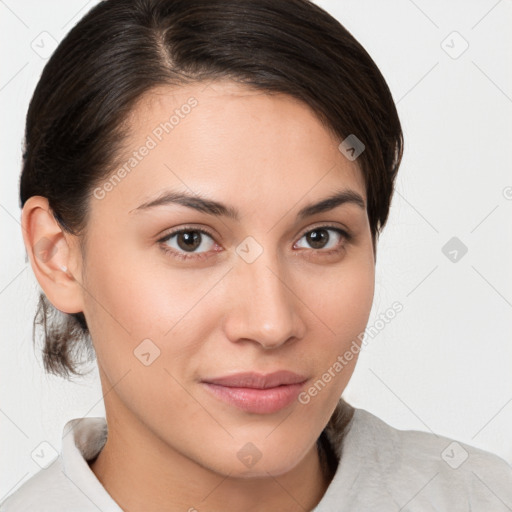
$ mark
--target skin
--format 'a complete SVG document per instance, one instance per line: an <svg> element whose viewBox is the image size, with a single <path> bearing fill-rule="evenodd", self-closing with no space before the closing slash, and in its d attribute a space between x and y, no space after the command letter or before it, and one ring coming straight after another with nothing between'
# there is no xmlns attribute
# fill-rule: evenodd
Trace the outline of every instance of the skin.
<svg viewBox="0 0 512 512"><path fill-rule="evenodd" d="M125 511L309 511L320 501L330 482L321 471L316 444L354 370L357 355L307 404L297 402L273 414L249 414L210 395L200 379L248 371L267 373L286 368L309 377L305 390L319 379L367 326L374 293L374 255L367 211L349 202L332 210L297 221L296 214L303 206L324 199L339 189L350 188L366 199L364 180L356 161L349 161L337 148L341 141L332 136L307 105L285 95L269 95L226 81L175 88L161 87L144 96L130 115L131 134L117 164L122 165L133 151L141 147L157 125L194 95L199 104L102 199L91 197L85 256L79 251L77 238L62 231L51 215L46 198L35 196L28 200L22 212L23 235L36 278L53 305L66 313L84 312L97 355L109 431L107 443L90 467L105 488ZM241 220L212 216L175 203L134 212L140 204L156 196L164 189L191 192L239 209ZM190 226L210 230L185 261L164 251L163 246L187 254L182 236L157 242L173 229ZM353 235L349 241L327 227L325 248L313 245L307 234L323 225L334 225ZM250 235L264 251L250 264L235 250ZM133 352L147 338L161 351L147 367ZM262 458L250 468L242 464L236 453L249 441L258 449ZM54 253L49 260L37 257L33 246L44 237ZM334 254L324 254L331 248L340 250Z"/></svg>

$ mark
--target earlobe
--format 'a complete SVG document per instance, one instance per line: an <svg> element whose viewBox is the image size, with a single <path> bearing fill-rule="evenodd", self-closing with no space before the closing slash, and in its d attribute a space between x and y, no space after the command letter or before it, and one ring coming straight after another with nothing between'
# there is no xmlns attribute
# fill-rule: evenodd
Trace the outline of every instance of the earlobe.
<svg viewBox="0 0 512 512"><path fill-rule="evenodd" d="M24 204L21 217L24 244L35 276L47 298L56 308L65 313L75 313L83 311L83 301L82 286L75 276L79 274L80 256L76 244L71 244L72 235L63 231L60 225L56 220L49 206L47 198L40 196L32 196Z"/></svg>

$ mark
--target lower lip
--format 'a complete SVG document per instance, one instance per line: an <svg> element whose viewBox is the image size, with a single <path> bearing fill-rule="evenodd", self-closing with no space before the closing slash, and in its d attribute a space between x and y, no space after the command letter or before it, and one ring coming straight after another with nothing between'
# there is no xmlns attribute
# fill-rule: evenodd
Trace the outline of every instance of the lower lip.
<svg viewBox="0 0 512 512"><path fill-rule="evenodd" d="M304 384L302 383L287 385L264 389L228 387L210 383L203 382L208 390L217 397L228 403L248 412L260 414L269 414L274 413L290 405L298 396Z"/></svg>

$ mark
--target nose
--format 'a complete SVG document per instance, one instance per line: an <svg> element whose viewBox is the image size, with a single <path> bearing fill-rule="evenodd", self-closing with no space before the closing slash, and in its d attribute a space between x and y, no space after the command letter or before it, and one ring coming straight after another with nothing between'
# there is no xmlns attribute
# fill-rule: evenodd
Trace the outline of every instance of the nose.
<svg viewBox="0 0 512 512"><path fill-rule="evenodd" d="M294 291L293 280L288 272L278 266L276 258L269 257L266 250L255 262L248 263L241 259L236 261L235 267L231 273L231 284L230 305L227 309L224 326L226 336L233 342L248 340L255 342L265 349L275 349L303 337L306 327L301 314L301 299Z"/></svg>

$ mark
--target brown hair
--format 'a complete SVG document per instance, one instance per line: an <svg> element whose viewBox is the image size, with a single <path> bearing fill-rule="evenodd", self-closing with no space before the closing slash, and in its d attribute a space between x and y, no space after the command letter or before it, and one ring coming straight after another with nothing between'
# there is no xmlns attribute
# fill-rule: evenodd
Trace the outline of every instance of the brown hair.
<svg viewBox="0 0 512 512"><path fill-rule="evenodd" d="M65 231L83 238L86 232L89 203L94 187L109 176L127 134L126 118L144 93L160 85L176 85L227 78L268 93L286 93L309 105L330 132L341 141L353 134L366 146L357 161L364 177L367 195L367 208L375 255L377 239L387 220L397 171L402 158L403 140L400 122L389 88L372 58L347 30L333 17L309 0L105 0L93 7L63 39L45 66L30 103L27 115L20 189L21 208L29 197L39 195L47 197L53 215ZM44 333L43 361L46 372L68 377L70 372L78 376L79 353L85 349L89 361L95 356L84 313L66 314L58 311L41 292L33 327L42 325Z"/></svg>

